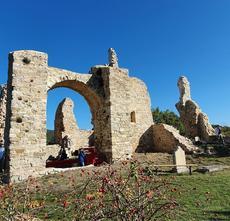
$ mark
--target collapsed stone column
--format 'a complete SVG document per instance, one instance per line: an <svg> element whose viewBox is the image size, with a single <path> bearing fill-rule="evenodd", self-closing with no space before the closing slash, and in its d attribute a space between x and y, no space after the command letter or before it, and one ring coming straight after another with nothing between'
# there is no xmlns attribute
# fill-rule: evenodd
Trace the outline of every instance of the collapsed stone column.
<svg viewBox="0 0 230 221"><path fill-rule="evenodd" d="M4 141L4 133L5 125L6 111L6 107L7 91L7 86L5 85L0 85L0 141Z"/></svg>
<svg viewBox="0 0 230 221"><path fill-rule="evenodd" d="M89 131L85 130L80 130L77 123L74 113L74 105L73 101L69 98L66 98L62 100L58 106L55 117L55 137L56 141L60 146L62 143L62 139L67 135L70 140L70 150L73 151L82 147L90 146L89 145L89 140L93 132L92 130Z"/></svg>
<svg viewBox="0 0 230 221"><path fill-rule="evenodd" d="M180 115L180 118L183 123L185 128L186 136L193 138L197 136L201 139L205 141L208 141L210 136L214 135L216 133L215 132L208 119L208 116L202 112L199 106L191 98L190 89L190 85L188 80L186 77L182 76L183 77L180 77L177 84L179 89L180 95L180 100L176 105L176 107Z"/></svg>

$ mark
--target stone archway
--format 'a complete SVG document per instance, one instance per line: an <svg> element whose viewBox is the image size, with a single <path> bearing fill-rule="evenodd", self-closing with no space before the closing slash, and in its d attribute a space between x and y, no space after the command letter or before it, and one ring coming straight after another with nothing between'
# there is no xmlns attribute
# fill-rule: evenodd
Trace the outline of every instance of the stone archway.
<svg viewBox="0 0 230 221"><path fill-rule="evenodd" d="M128 70L119 68L117 63L113 65L113 58L110 62L110 65L99 65L91 68L90 74L81 74L48 66L48 58L47 54L41 52L40 51L16 51L9 54L9 71L7 87L7 110L4 135L5 137L5 145L9 161L7 161L7 171L11 181L16 181L27 178L29 175L38 176L45 173L45 162L49 148L46 144L46 118L47 92L55 88L62 87L67 87L77 92L83 96L89 104L93 117L95 133L95 142L96 146L107 162L111 162L115 160L125 159L130 156L137 146L140 138L143 134L153 123L150 105L150 100L146 86L141 80L129 77ZM130 113L135 113L135 123L130 118Z"/></svg>
<svg viewBox="0 0 230 221"><path fill-rule="evenodd" d="M96 148L97 148L99 152L101 149L101 138L102 140L101 133L101 115L100 113L103 107L103 102L101 98L89 87L83 82L78 81L74 80L66 80L62 81L61 79L61 81L54 84L48 91L51 91L61 87L70 89L81 95L86 101L89 107L91 113L92 119L91 123L93 124L93 137L95 137L96 138L94 144Z"/></svg>

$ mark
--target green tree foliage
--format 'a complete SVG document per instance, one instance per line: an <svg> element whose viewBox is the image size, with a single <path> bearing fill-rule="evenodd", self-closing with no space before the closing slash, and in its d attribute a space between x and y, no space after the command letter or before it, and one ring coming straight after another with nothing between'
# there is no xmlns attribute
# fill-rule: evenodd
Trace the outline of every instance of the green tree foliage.
<svg viewBox="0 0 230 221"><path fill-rule="evenodd" d="M230 136L230 127L226 126L224 126L223 125L222 130L223 135L228 136Z"/></svg>
<svg viewBox="0 0 230 221"><path fill-rule="evenodd" d="M152 113L153 119L156 124L162 123L170 125L176 128L181 132L179 133L183 135L185 134L185 130L183 125L179 117L173 112L169 110L162 111L157 107L152 109Z"/></svg>
<svg viewBox="0 0 230 221"><path fill-rule="evenodd" d="M54 130L47 130L47 144L55 144L56 142L55 141Z"/></svg>

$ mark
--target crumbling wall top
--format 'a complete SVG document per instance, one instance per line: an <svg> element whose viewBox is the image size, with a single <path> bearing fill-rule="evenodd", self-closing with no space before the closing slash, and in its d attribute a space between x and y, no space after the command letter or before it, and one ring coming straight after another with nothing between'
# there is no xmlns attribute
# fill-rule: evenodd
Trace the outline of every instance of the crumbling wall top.
<svg viewBox="0 0 230 221"><path fill-rule="evenodd" d="M25 65L43 65L47 66L48 64L48 55L46 53L30 50L20 50L18 51L14 51L9 54L9 58L13 58L14 63Z"/></svg>
<svg viewBox="0 0 230 221"><path fill-rule="evenodd" d="M108 54L109 58L108 56L109 60L109 66L114 67L118 67L118 58L116 53L114 49L113 48L109 48L108 52L109 56Z"/></svg>

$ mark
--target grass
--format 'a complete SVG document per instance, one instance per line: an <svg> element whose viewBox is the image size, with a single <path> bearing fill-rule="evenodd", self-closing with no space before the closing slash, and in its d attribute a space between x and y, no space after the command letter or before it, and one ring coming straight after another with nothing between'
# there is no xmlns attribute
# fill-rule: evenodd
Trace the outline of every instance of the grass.
<svg viewBox="0 0 230 221"><path fill-rule="evenodd" d="M176 220L192 220L230 220L230 171L225 171L211 174L195 174L191 176L177 176L174 183L178 185L179 195L177 195L177 199L180 205L181 209L178 213Z"/></svg>
<svg viewBox="0 0 230 221"><path fill-rule="evenodd" d="M173 217L170 218L164 217L158 220L188 221L197 220L207 221L216 220L230 220L230 170L227 170L219 172L206 174L193 173L193 175L178 175L168 174L156 177L159 181L163 180L172 183L167 187L165 198L175 198L178 206L175 210ZM89 177L93 177L93 173L105 170L105 168L86 168L83 170L77 170L46 176L39 179L33 180L29 183L29 194L25 195L26 189L25 182L9 188L13 188L11 198L8 199L8 204L15 204L23 212L20 202L28 201L27 206L23 213L28 213L34 217L38 217L42 220L72 220L73 215L73 211L75 211L76 189L87 181ZM216 164L221 164L230 165L230 157L218 157L194 158L188 157L188 163L197 163L205 165ZM149 154L148 156L140 155L136 156L140 162L147 161L154 161L155 164L169 164L172 156L164 154ZM124 174L128 173L129 165L122 167L121 164L115 164L113 168L120 171L120 173ZM89 192L95 192L96 186L92 185L86 191L84 196ZM0 214L6 212L0 204ZM157 162L153 159L157 158Z"/></svg>

